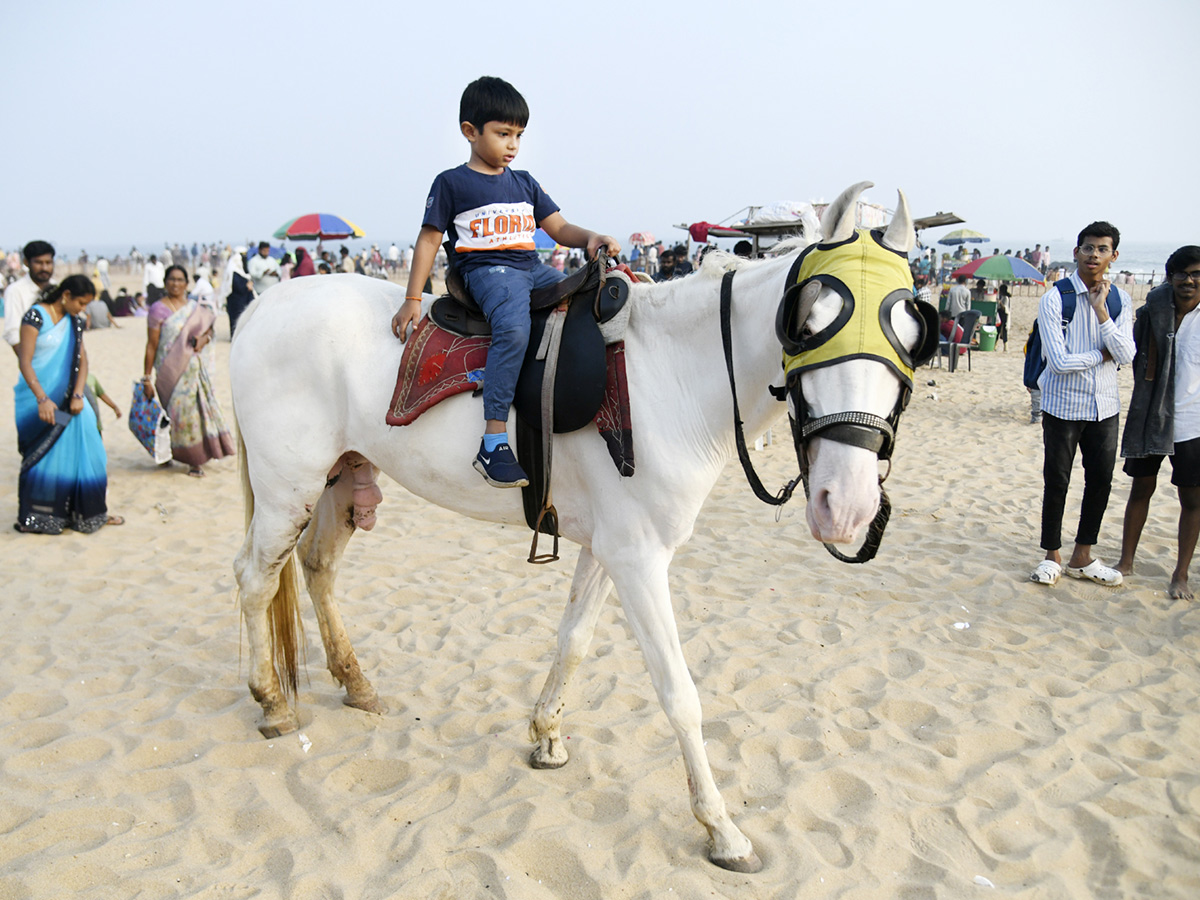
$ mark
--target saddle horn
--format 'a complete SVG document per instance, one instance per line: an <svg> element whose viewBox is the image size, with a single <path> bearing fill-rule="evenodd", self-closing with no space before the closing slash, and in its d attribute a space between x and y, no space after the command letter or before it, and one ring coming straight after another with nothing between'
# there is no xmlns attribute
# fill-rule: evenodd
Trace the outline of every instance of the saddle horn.
<svg viewBox="0 0 1200 900"><path fill-rule="evenodd" d="M847 240L853 236L856 223L856 206L858 198L864 190L874 186L873 182L862 181L847 188L825 209L821 221L821 225L825 243L835 243Z"/></svg>
<svg viewBox="0 0 1200 900"><path fill-rule="evenodd" d="M915 245L916 237L911 215L904 192L898 189L898 204L895 212L882 239L882 244L889 249L906 255Z"/></svg>

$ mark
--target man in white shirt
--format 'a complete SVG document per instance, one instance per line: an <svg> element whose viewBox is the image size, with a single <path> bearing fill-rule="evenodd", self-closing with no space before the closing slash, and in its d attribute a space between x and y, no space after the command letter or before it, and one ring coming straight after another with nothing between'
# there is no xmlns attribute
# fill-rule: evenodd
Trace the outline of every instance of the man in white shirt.
<svg viewBox="0 0 1200 900"><path fill-rule="evenodd" d="M215 293L210 280L201 272L197 272L194 276L194 282L192 287L188 294L189 299L194 300L201 304L206 304L214 309L216 308L214 298Z"/></svg>
<svg viewBox="0 0 1200 900"><path fill-rule="evenodd" d="M4 293L4 321L3 336L16 354L20 338L20 325L25 314L49 284L53 275L55 250L51 244L36 239L25 246L22 254L28 271L26 275L9 286Z"/></svg>
<svg viewBox="0 0 1200 900"><path fill-rule="evenodd" d="M166 266L158 260L157 255L152 254L144 267L143 282L143 289L146 295L148 304L152 304L161 298L165 292L164 279Z"/></svg>
<svg viewBox="0 0 1200 900"><path fill-rule="evenodd" d="M248 263L248 273L253 283L256 294L260 297L264 291L278 283L281 279L279 271L278 262L269 255L270 247L268 242L262 241L258 246L258 252Z"/></svg>
<svg viewBox="0 0 1200 900"><path fill-rule="evenodd" d="M1076 454L1082 456L1084 487L1073 551L1065 567L1066 575L1108 586L1121 585L1122 573L1091 557L1109 499L1119 434L1118 417L1120 406L1116 366L1133 362L1132 303L1127 293L1111 286L1107 272L1118 257L1119 231L1107 221L1092 222L1080 232L1074 252L1077 269L1068 280L1057 282L1039 302L1038 329L1046 365L1038 380L1041 397L1044 456L1040 547L1047 552L1029 578L1036 583L1054 585L1064 570L1061 552L1064 510ZM1073 302L1069 315L1063 296L1068 294ZM1115 294L1110 312L1109 293Z"/></svg>
<svg viewBox="0 0 1200 900"><path fill-rule="evenodd" d="M388 255L389 270L395 272L399 267L400 255L400 250L394 242L389 246Z"/></svg>
<svg viewBox="0 0 1200 900"><path fill-rule="evenodd" d="M1200 532L1200 310L1200 246L1188 245L1175 251L1166 262L1167 280L1148 294L1145 304L1138 310L1134 331L1136 350L1133 366L1133 393L1127 414L1121 449L1125 473L1133 478L1125 514L1121 557L1116 568L1125 575L1132 574L1134 558L1164 456L1171 456L1172 482L1177 488L1181 509L1178 527L1178 560L1167 591L1171 599L1195 599L1188 583L1188 571Z"/></svg>
<svg viewBox="0 0 1200 900"><path fill-rule="evenodd" d="M97 276L100 280L103 290L108 291L111 296L112 288L109 270L109 264L106 258L102 256L96 260L95 271Z"/></svg>

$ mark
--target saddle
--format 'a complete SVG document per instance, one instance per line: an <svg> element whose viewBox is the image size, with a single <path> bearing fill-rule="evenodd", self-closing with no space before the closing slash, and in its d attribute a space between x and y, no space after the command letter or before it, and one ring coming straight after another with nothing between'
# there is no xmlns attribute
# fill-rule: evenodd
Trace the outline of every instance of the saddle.
<svg viewBox="0 0 1200 900"><path fill-rule="evenodd" d="M604 254L564 281L531 292L531 335L514 394L517 454L531 481L521 492L526 522L534 532L529 562L549 562L558 558L558 522L549 489L552 457L552 434L569 433L595 420L623 477L634 474L624 365L623 338L629 284L624 278L608 276ZM479 387L491 328L481 309L469 294L456 266L447 271L447 294L434 301L427 317L409 339L387 423L406 424L443 396ZM411 395L402 399L402 389L430 376L420 373L419 349L436 344L445 347L445 367L455 366L453 381L441 380L436 394L414 403ZM538 533L554 536L553 554L537 555Z"/></svg>
<svg viewBox="0 0 1200 900"><path fill-rule="evenodd" d="M603 279L598 258L561 282L530 292L531 335L515 390L514 405L520 419L540 432L543 421L543 388L547 366L548 343L547 328L553 313L561 307L565 310L557 359L551 361L554 376L553 433L567 433L581 428L594 419L604 400L607 366L605 345L614 342L602 332L601 326L614 321L628 300L628 284L621 278ZM456 266L447 271L447 294L435 300L428 315L435 325L459 337L490 337L492 327L470 294Z"/></svg>

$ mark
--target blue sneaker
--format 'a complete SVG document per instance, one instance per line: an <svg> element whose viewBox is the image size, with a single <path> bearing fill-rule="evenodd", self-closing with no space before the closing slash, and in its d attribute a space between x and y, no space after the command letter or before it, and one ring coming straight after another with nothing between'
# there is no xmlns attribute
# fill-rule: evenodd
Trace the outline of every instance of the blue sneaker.
<svg viewBox="0 0 1200 900"><path fill-rule="evenodd" d="M489 455L481 442L480 450L473 462L473 466L491 486L503 488L523 487L529 484L528 477L517 461L508 443L499 444Z"/></svg>

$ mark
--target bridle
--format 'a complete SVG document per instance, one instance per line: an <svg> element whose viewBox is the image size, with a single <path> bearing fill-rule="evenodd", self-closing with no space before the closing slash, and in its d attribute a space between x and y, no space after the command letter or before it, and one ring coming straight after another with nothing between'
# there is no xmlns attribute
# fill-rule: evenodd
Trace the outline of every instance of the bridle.
<svg viewBox="0 0 1200 900"><path fill-rule="evenodd" d="M721 284L720 315L723 347L733 400L736 441L739 459L754 494L769 505L783 506L800 482L809 499L808 444L817 436L873 451L888 466L879 479L880 499L878 510L856 555L848 556L829 543L823 543L829 553L843 562L862 563L875 557L892 510L883 484L891 470L891 459L900 416L911 398L913 370L933 356L938 344L937 314L930 304L914 299L905 256L881 245L878 232L857 231L849 240L806 247L791 267L776 318L776 333L783 347L785 387L769 389L778 400L790 399L789 415L800 474L772 496L761 483L750 459L739 409L732 357L732 284L736 269L725 273ZM887 417L851 409L813 418L802 393L801 376L807 370L838 364L852 359L871 359L887 365L898 377L901 385L895 405ZM835 319L819 333L804 336L803 328L823 287L835 289L844 303ZM891 312L896 303L905 303L922 328L915 351L908 351L891 328ZM872 296L857 296L851 284Z"/></svg>

